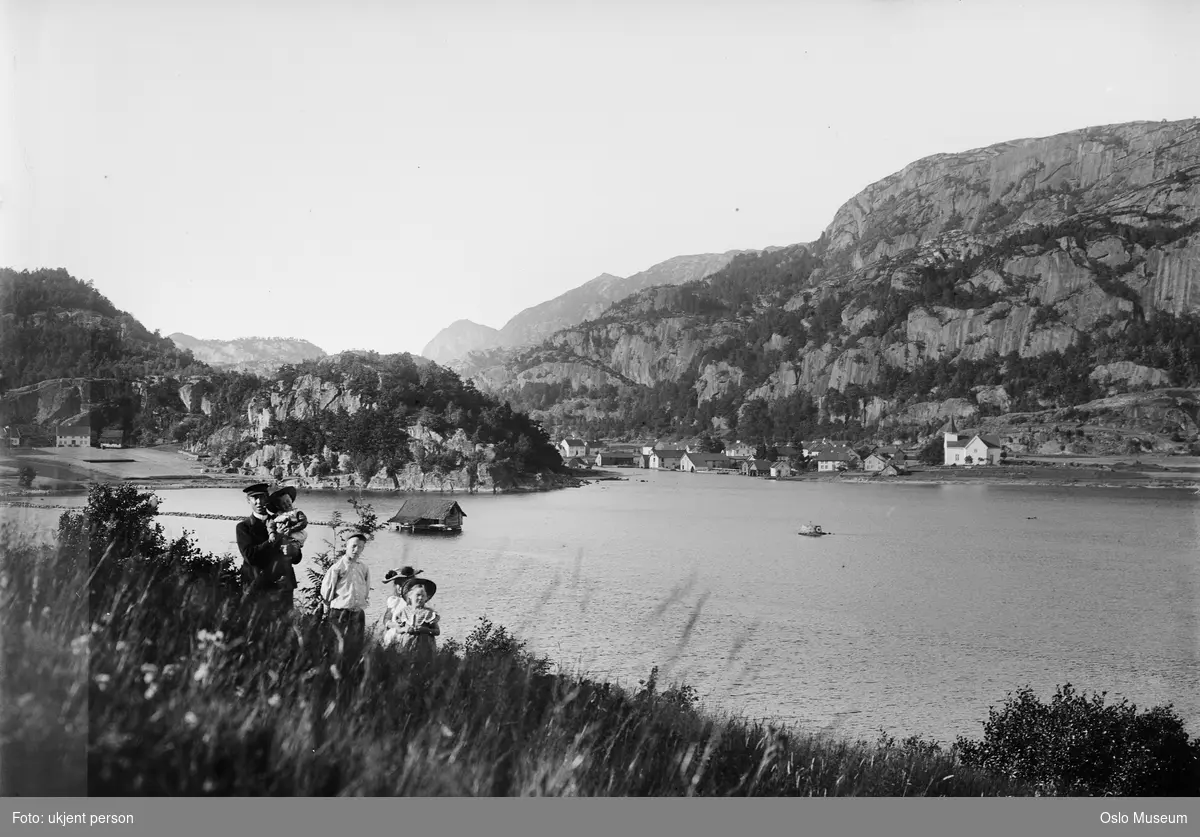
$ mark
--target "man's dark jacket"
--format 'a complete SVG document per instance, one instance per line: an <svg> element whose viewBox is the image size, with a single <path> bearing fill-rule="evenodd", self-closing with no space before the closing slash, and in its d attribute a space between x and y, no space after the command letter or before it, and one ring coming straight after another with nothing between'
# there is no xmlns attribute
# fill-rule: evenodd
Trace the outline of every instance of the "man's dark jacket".
<svg viewBox="0 0 1200 837"><path fill-rule="evenodd" d="M269 532L265 521L251 515L237 524L236 531L238 548L243 560L242 575L248 587L256 591L274 591L295 590L297 582L293 565L300 562L300 554L291 559L286 556L278 542L269 542Z"/></svg>

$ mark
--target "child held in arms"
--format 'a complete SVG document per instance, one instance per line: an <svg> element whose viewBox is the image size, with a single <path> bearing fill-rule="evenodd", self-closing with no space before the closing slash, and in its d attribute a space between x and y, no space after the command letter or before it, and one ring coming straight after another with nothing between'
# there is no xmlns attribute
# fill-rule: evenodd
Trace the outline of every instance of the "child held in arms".
<svg viewBox="0 0 1200 837"><path fill-rule="evenodd" d="M295 545L295 554L298 556L307 538L306 528L309 522L303 511L294 507L297 492L295 486L284 486L270 495L268 509L272 516L267 520L268 529L276 534L277 541L283 546L290 544Z"/></svg>

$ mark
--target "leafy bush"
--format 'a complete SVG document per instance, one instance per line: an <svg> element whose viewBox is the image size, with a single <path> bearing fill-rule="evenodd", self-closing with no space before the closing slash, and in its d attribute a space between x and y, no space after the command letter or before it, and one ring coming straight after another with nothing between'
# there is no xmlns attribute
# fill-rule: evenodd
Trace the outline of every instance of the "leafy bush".
<svg viewBox="0 0 1200 837"><path fill-rule="evenodd" d="M1127 701L1105 705L1106 692L1087 696L1068 684L1059 687L1048 705L1040 701L1029 686L1009 696L1001 710L991 709L982 742L959 738L957 745L963 763L1028 783L1049 794L1079 796L1119 795L1126 796L1197 795L1200 791L1200 739L1189 740L1182 721L1168 704L1141 713Z"/></svg>

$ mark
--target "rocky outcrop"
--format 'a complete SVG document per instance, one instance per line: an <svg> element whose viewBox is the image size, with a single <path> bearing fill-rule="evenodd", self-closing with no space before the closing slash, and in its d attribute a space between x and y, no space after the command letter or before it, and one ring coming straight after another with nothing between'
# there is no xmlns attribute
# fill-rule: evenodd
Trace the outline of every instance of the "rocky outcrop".
<svg viewBox="0 0 1200 837"><path fill-rule="evenodd" d="M179 397L185 408L190 413L202 413L207 416L211 416L213 409L213 404L210 397L212 388L210 382L205 379L196 378L183 382L179 390Z"/></svg>
<svg viewBox="0 0 1200 837"><path fill-rule="evenodd" d="M239 473L271 480L285 480L310 489L356 489L402 491L465 491L492 490L497 487L491 467L495 452L490 447L473 444L460 429L448 438L417 424L408 429L413 460L391 475L384 467L366 478L354 471L350 457L325 448L319 455L299 456L287 443L268 443L259 445L233 466ZM460 467L447 469L432 464L436 456L451 451L460 454L463 463Z"/></svg>
<svg viewBox="0 0 1200 837"><path fill-rule="evenodd" d="M113 379L62 378L43 381L37 384L10 390L0 396L0 425L15 424L27 424L49 427L59 424L74 423L87 415L90 410L101 405L128 387Z"/></svg>
<svg viewBox="0 0 1200 837"><path fill-rule="evenodd" d="M285 381L276 381L268 396L254 398L248 403L246 417L255 437L262 438L264 431L274 423L280 423L284 418L307 419L321 412L345 410L349 414L354 414L362 407L361 396L350 392L344 382L332 381L310 374L297 377L290 385Z"/></svg>
<svg viewBox="0 0 1200 837"><path fill-rule="evenodd" d="M1154 388L1161 387L1170 383L1170 375L1162 370L1125 361L1097 366L1089 377L1100 384L1108 384L1118 382L1127 387L1146 388Z"/></svg>
<svg viewBox="0 0 1200 837"><path fill-rule="evenodd" d="M695 386L699 402L721 397L731 389L739 386L744 376L741 369L724 362L705 365L699 375Z"/></svg>

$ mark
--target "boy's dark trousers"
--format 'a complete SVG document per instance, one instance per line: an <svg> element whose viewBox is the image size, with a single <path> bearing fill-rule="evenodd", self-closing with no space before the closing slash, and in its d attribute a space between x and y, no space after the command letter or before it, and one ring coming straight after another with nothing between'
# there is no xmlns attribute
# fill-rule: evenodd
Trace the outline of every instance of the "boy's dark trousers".
<svg viewBox="0 0 1200 837"><path fill-rule="evenodd" d="M330 608L329 613L329 621L341 631L345 645L345 652L348 657L357 656L363 645L365 638L366 616L365 611L360 609L350 609Z"/></svg>

